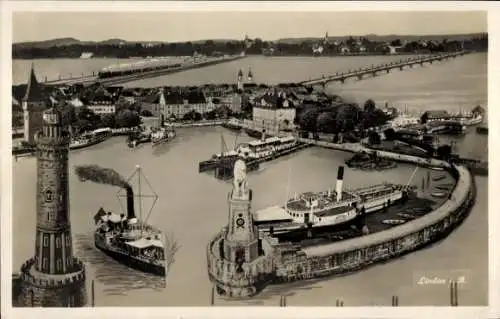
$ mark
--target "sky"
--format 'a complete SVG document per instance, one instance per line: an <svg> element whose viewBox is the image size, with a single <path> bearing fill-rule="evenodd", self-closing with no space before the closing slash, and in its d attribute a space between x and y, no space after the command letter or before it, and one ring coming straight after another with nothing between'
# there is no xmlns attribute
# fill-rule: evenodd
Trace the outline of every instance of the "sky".
<svg viewBox="0 0 500 319"><path fill-rule="evenodd" d="M322 37L327 31L330 36L361 35L373 34L384 35L392 34L405 35L456 34L487 32L487 12L477 11L449 11L419 12L411 11L387 12L381 11L333 12L217 12L211 11L185 12L76 12L14 12L12 17L13 21L13 42L38 41L57 38L70 37L85 41L98 41L114 38L118 38L130 41L160 41L164 42L189 41L212 39L243 39L246 33L251 38L258 37L265 40L295 37Z"/></svg>

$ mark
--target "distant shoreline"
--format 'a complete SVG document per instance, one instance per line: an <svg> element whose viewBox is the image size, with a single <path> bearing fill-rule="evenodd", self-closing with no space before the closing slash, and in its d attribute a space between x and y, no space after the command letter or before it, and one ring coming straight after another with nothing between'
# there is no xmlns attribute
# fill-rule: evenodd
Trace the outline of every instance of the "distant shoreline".
<svg viewBox="0 0 500 319"><path fill-rule="evenodd" d="M273 55L255 54L247 54L246 57L263 57L267 58L280 57L315 57L319 58L332 57L344 57L385 56L405 56L422 55L426 55L433 54L433 52L405 52L390 54L383 54L376 52L372 53L358 53L336 54L324 54L320 55L308 54L277 54ZM136 59L143 59L163 57L180 57L177 55L167 55L163 56L137 57L126 58L107 56L95 56L91 58L84 59L77 57L12 57L12 60L50 60L67 59L78 60L113 59L129 60ZM488 50L477 50L472 53L488 53ZM442 53L449 53L447 52L439 52Z"/></svg>

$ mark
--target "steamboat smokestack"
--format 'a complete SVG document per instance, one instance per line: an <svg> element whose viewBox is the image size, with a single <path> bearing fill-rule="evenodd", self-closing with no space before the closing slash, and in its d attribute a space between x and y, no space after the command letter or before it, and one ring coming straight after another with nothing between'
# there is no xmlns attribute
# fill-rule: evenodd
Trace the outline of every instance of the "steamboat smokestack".
<svg viewBox="0 0 500 319"><path fill-rule="evenodd" d="M132 224L137 222L136 215L135 217L134 200L134 194L131 186L126 186L128 187L125 187L126 192L127 210L127 219L129 224Z"/></svg>
<svg viewBox="0 0 500 319"><path fill-rule="evenodd" d="M338 170L336 186L336 199L338 203L341 199L342 201L342 192L343 182L344 172L344 168L343 166L339 166Z"/></svg>

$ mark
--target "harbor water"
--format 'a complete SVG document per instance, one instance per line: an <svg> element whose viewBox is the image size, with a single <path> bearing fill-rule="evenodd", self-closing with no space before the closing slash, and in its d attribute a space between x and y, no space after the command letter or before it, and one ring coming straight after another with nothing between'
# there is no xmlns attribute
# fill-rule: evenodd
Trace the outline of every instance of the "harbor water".
<svg viewBox="0 0 500 319"><path fill-rule="evenodd" d="M209 174L198 174L198 162L220 151L220 137L223 133L228 146L250 139L243 134L239 136L221 127L179 128L175 141L153 148L148 143L132 150L126 146L124 137L116 137L89 148L70 152L70 211L76 255L86 263L89 280L95 279L95 306L209 306L211 288L206 269L206 246L211 237L225 225L228 217L227 194L231 188L231 183L218 180ZM431 283L424 278L464 277L465 282L459 285L459 305L482 306L488 304L488 178L476 177L478 192L476 205L464 223L445 240L430 247L384 264L377 265L351 275L318 281L268 287L262 294L250 300L228 301L216 296L215 305L222 306L251 305L278 306L281 293L287 295L287 304L291 306L333 306L337 298L343 299L345 306L391 305L391 295L398 295L400 306L449 305L449 288L447 284ZM159 199L147 222L162 229L179 243L180 247L169 270L166 282L125 267L105 256L93 246L93 216L101 206L107 210L122 212L115 187L78 181L73 171L74 165L94 164L112 168L126 177L140 164ZM487 68L485 54L474 54L445 62L388 74L376 78L329 85L328 90L362 102L366 99L429 109L445 108L452 111L481 104L486 108ZM249 174L249 185L254 190L253 210L281 204L295 192L321 190L334 186L337 168L350 154L317 148L308 148L297 153L262 165L258 171ZM290 76L289 81L300 80L304 76L319 77L327 64L334 72L344 70L347 59L355 59L358 66L375 64L377 57L361 58L279 58L252 57L242 60L142 81L148 86L198 84L204 81L232 82L239 68L247 68L249 61L257 81L269 83L283 81L279 76ZM13 162L13 230L13 271L17 270L24 261L33 255L36 214L36 162L34 158L22 158ZM388 181L406 184L412 173L413 166L398 164L398 168L389 171L369 173L347 169L344 181L345 187L356 187ZM474 128L469 128L470 134L457 139L457 149L465 156L487 159L487 136L477 135ZM35 67L58 72L58 60L35 61ZM32 61L14 61L15 78L28 78L22 66ZM422 168L412 181L419 186L425 173ZM147 216L151 203L143 199L143 213ZM290 75L280 74L280 68L294 70ZM66 68L66 59L60 63Z"/></svg>

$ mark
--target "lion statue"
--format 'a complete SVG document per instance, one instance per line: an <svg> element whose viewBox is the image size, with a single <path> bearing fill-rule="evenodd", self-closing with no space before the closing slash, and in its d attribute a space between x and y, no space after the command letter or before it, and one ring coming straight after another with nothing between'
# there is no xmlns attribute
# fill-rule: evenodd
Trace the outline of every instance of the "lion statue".
<svg viewBox="0 0 500 319"><path fill-rule="evenodd" d="M233 193L239 197L243 196L247 191L247 184L246 165L244 161L240 159L235 162L234 167L233 173L234 179L233 181L234 191Z"/></svg>

